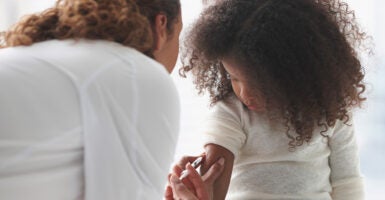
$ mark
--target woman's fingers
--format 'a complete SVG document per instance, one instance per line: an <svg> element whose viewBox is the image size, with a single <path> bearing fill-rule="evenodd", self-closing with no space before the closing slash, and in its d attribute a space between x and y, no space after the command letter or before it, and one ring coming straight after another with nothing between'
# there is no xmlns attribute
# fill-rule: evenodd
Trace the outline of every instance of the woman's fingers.
<svg viewBox="0 0 385 200"><path fill-rule="evenodd" d="M188 179L189 177L189 179L192 183L195 189L196 195L197 195L199 199L210 199L212 187L215 181L221 174L224 168L224 162L225 162L224 158L221 158L213 164L202 178L197 171L190 165L188 164L186 167L189 173Z"/></svg>
<svg viewBox="0 0 385 200"><path fill-rule="evenodd" d="M174 167L173 165L172 172L174 174L175 174L179 177L180 177L183 170L178 166L180 165L175 165ZM189 179L184 178L182 181L186 186L189 189L193 191L194 187L193 189L193 185ZM170 180L170 178L171 174L169 174L168 180Z"/></svg>
<svg viewBox="0 0 385 200"><path fill-rule="evenodd" d="M199 173L192 167L190 163L194 162L198 157L205 157L204 153L198 156L185 156L180 159L172 169L172 174L169 174L168 178L170 186L167 187L165 193L165 200L181 199L186 200L209 200L209 195L207 186L213 183L223 170L223 166L224 160L218 161L211 166L203 178ZM189 175L185 178L181 180L178 178L181 174L184 169L188 170Z"/></svg>
<svg viewBox="0 0 385 200"><path fill-rule="evenodd" d="M174 200L173 196L173 192L171 186L169 185L167 185L164 196L164 200Z"/></svg>
<svg viewBox="0 0 385 200"><path fill-rule="evenodd" d="M225 162L224 158L220 158L219 160L212 165L203 177L201 177L194 167L192 167L190 163L186 164L186 169L188 172L188 176L181 181L178 177L182 169L178 166L174 166L173 171L175 172L169 175L169 181L171 188L168 186L165 193L165 200L179 199L186 200L209 200L211 195L211 187L215 180L219 177L222 172L224 168L224 162Z"/></svg>
<svg viewBox="0 0 385 200"><path fill-rule="evenodd" d="M170 181L172 189L173 194L175 199L190 200L198 200L198 198L192 193L189 190L179 179L175 174L172 174L170 178Z"/></svg>
<svg viewBox="0 0 385 200"><path fill-rule="evenodd" d="M203 158L205 154L203 152L201 155L197 156L183 156L177 163L177 164L181 169L185 169L185 167L187 163L191 163L195 161L198 157L202 157L203 155Z"/></svg>
<svg viewBox="0 0 385 200"><path fill-rule="evenodd" d="M202 178L207 185L212 185L215 181L221 174L224 169L224 164L225 160L222 156L219 160L212 165Z"/></svg>
<svg viewBox="0 0 385 200"><path fill-rule="evenodd" d="M179 165L174 165L172 169L172 173L176 174L177 176L181 176L180 175L183 170Z"/></svg>
<svg viewBox="0 0 385 200"><path fill-rule="evenodd" d="M189 164L187 164L186 168L188 171L188 178L191 182L192 183L195 190L195 192L198 198L204 200L209 199L209 195L206 186L203 181L202 178L195 168L194 168Z"/></svg>

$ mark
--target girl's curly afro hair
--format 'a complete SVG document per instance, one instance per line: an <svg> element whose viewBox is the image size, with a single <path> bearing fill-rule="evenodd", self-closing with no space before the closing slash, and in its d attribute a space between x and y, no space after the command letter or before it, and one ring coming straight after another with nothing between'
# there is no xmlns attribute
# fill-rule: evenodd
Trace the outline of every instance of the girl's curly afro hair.
<svg viewBox="0 0 385 200"><path fill-rule="evenodd" d="M205 91L209 92L212 104L225 99L233 92L228 75L220 61L225 58L231 58L239 64L239 68L263 96L266 101L266 109L269 116L283 120L288 129L286 133L290 140L289 144L292 149L301 145L305 142L309 142L316 126L322 127L321 135L335 124L337 120L343 120L346 124L349 119L349 110L353 107L358 105L366 99L361 95L365 89L363 82L364 75L363 68L358 58L355 48L360 46L367 36L356 24L354 12L349 9L347 4L339 0L224 0L205 9L198 20L194 24L186 37L185 46L182 56L182 62L184 66L180 71L181 75L185 76L188 72L192 72L197 89L201 93ZM290 129L294 130L296 134L288 133Z"/></svg>

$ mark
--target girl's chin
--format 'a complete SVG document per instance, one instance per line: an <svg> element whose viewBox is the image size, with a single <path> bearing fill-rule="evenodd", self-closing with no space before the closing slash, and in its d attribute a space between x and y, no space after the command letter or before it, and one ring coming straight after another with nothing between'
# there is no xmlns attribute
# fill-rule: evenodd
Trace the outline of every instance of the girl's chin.
<svg viewBox="0 0 385 200"><path fill-rule="evenodd" d="M264 112L265 110L265 108L256 106L250 106L244 105L248 110L256 112Z"/></svg>

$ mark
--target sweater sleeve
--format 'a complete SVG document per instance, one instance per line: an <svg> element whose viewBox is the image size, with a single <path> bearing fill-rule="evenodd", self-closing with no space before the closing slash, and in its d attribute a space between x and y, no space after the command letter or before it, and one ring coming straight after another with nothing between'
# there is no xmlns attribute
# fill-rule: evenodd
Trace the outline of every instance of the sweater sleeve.
<svg viewBox="0 0 385 200"><path fill-rule="evenodd" d="M242 104L235 98L231 98L231 101L227 101L219 102L215 105L209 115L206 119L204 123L203 130L203 143L204 145L212 143L213 144L219 145L227 149L233 153L236 158L239 151L244 144L246 139L246 135L243 130L242 119Z"/></svg>
<svg viewBox="0 0 385 200"><path fill-rule="evenodd" d="M352 200L364 200L364 188L363 179L360 174L358 149L355 136L354 128L352 120L347 125L340 121L336 124L333 135L331 136L329 144L331 150L331 154L329 158L329 162L331 170L331 177L332 191L331 195L333 200L343 200L347 199ZM352 119L352 116L349 117Z"/></svg>

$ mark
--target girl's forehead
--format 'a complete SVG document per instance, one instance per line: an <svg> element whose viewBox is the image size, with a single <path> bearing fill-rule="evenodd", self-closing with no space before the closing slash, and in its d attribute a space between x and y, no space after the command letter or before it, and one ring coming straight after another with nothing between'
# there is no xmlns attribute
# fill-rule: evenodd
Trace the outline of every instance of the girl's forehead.
<svg viewBox="0 0 385 200"><path fill-rule="evenodd" d="M233 74L242 74L242 68L238 63L233 60L235 59L223 59L221 60L222 64L227 72Z"/></svg>
<svg viewBox="0 0 385 200"><path fill-rule="evenodd" d="M245 66L238 62L233 59L222 59L221 61L223 66L226 71L230 76L235 77L239 80L241 80L249 82L255 82L256 80L255 71Z"/></svg>

